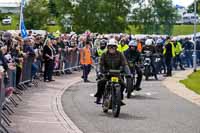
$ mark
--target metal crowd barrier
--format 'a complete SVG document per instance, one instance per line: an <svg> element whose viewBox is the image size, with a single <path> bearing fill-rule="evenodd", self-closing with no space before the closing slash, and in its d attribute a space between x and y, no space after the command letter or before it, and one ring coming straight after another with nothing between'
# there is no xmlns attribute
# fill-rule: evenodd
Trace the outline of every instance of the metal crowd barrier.
<svg viewBox="0 0 200 133"><path fill-rule="evenodd" d="M14 113L13 108L18 106L18 102L22 101L21 95L24 93L22 91L26 90L28 87L26 84L32 81L33 81L32 76L32 64L34 61L34 57L30 56L28 56L24 58L24 60L23 65L21 73L21 79L19 84L16 84L16 76L17 70L16 68L11 70L10 68L0 79L0 132L6 133L10 133L9 132L6 128L6 126L10 126L10 122L11 123L13 122L9 119L9 115L11 115Z"/></svg>
<svg viewBox="0 0 200 133"><path fill-rule="evenodd" d="M18 69L8 70L7 73L8 78L6 78L6 74L5 76L4 74L2 78L0 78L0 132L6 133L10 133L9 132L6 128L6 127L11 125L9 124L13 122L9 119L9 115L11 115L14 113L13 108L18 106L18 104L21 100L22 101L21 95L22 95L24 90L27 90L29 86L27 84L34 81L32 77L32 65L34 62L34 57L30 56L26 56L28 57L24 57L24 59L21 72L21 79L19 84L16 84L16 73L19 72ZM57 72L63 71L70 70L70 71L79 69L81 68L80 61L80 54L79 50L74 50L76 51L71 51L67 53L64 57L65 58L60 58L59 63L59 69L54 71L55 72L59 71ZM9 95L8 96L10 90L12 93Z"/></svg>
<svg viewBox="0 0 200 133"><path fill-rule="evenodd" d="M80 52L77 50L74 51L70 51L65 53L66 54L61 53L59 56L61 57L59 61L60 64L58 65L60 66L59 69L53 71L56 72L64 72L69 70L70 71L78 69L81 67L80 62Z"/></svg>

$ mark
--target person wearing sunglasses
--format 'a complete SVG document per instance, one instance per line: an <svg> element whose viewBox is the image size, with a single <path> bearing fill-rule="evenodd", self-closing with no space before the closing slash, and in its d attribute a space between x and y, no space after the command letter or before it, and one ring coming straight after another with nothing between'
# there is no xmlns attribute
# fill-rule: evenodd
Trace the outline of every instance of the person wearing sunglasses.
<svg viewBox="0 0 200 133"><path fill-rule="evenodd" d="M121 67L125 73L130 75L131 74L130 70L128 66L128 64L125 57L121 52L117 51L118 45L116 44L118 44L116 40L112 38L113 39L110 39L107 45L107 52L103 53L100 60L100 73L98 74L102 74L108 72L110 70L121 70ZM97 93L95 94L96 100L95 102L98 104L101 104L101 99L104 92L106 81L107 83L107 79L103 78L101 78L97 83ZM121 96L123 101L123 95L124 87L125 89L124 83L120 83L121 85ZM121 104L121 105L125 105L122 101Z"/></svg>

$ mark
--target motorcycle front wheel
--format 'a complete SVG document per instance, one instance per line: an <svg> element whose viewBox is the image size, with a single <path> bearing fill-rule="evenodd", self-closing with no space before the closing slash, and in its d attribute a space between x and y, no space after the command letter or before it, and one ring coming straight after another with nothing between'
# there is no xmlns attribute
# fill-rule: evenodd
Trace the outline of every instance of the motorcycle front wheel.
<svg viewBox="0 0 200 133"><path fill-rule="evenodd" d="M120 85L116 86L112 89L112 113L114 117L118 117L120 113L121 105L121 92Z"/></svg>

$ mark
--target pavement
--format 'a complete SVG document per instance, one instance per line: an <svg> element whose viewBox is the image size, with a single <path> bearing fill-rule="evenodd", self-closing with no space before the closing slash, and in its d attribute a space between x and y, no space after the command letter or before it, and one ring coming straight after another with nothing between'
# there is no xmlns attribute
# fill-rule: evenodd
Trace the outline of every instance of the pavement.
<svg viewBox="0 0 200 133"><path fill-rule="evenodd" d="M144 81L142 85L143 90L140 92L135 92L131 99L125 99L126 106L122 106L121 112L119 118L113 118L110 110L107 114L103 113L101 106L94 103L95 99L93 96L97 89L96 84L94 76L92 79L93 83L84 83L80 82L72 86L66 90L62 97L62 101L63 107L65 112L76 125L85 133L150 133L200 133L200 106L188 100L181 96L181 97L165 86L164 83L169 85L166 86L176 87L175 85L171 86L171 80L165 79L159 76L160 81L151 80L149 81ZM172 79L175 80L178 72L177 72ZM170 82L164 81L166 80ZM177 79L176 82L178 84Z"/></svg>
<svg viewBox="0 0 200 133"><path fill-rule="evenodd" d="M75 72L71 75L67 75L55 78L56 80L55 82L47 83L41 82L39 83L39 87L35 88L33 87L23 93L26 93L22 96L23 100L24 101L20 102L18 107L14 109L15 113L9 117L12 121L12 123L10 127L6 127L8 128L10 133L82 133L67 116L64 112L62 108L61 101L61 96L66 89L70 86L81 80L79 72Z"/></svg>
<svg viewBox="0 0 200 133"><path fill-rule="evenodd" d="M170 90L170 91L179 96L184 98L189 101L199 106L200 106L200 95L199 95L185 87L186 86L178 81L186 79L188 75L192 73L194 71L191 69L189 69L185 71L181 71L174 73L174 75L173 76L166 79L162 82L164 86Z"/></svg>

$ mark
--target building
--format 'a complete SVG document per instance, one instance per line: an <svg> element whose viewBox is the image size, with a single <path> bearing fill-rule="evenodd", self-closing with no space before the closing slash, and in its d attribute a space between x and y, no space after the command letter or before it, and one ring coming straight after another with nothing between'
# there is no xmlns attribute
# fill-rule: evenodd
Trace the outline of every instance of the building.
<svg viewBox="0 0 200 133"><path fill-rule="evenodd" d="M20 0L0 0L0 13L20 13Z"/></svg>

